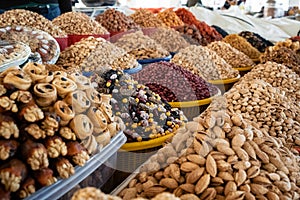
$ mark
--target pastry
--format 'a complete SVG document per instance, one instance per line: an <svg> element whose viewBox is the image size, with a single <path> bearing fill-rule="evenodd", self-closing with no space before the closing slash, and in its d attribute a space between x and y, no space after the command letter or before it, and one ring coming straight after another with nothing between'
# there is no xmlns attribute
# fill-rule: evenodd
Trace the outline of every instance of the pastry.
<svg viewBox="0 0 300 200"><path fill-rule="evenodd" d="M40 128L38 124L29 124L24 130L35 139L42 139L46 137L46 131Z"/></svg>
<svg viewBox="0 0 300 200"><path fill-rule="evenodd" d="M92 131L96 134L99 134L103 132L107 129L107 125L108 125L106 117L104 115L101 110L93 106L92 105L88 111L87 115L93 124L94 126L94 131Z"/></svg>
<svg viewBox="0 0 300 200"><path fill-rule="evenodd" d="M4 78L3 79L3 83L7 89L13 89L28 90L30 87L32 83L32 81L29 75L24 73L22 70L18 69L13 69L11 70L10 70L2 72L2 76L4 74L6 74Z"/></svg>
<svg viewBox="0 0 300 200"><path fill-rule="evenodd" d="M67 72L56 70L54 70L53 74L54 78L61 77L67 77L68 76Z"/></svg>
<svg viewBox="0 0 300 200"><path fill-rule="evenodd" d="M22 184L19 190L18 194L19 198L23 199L30 196L32 194L36 191L36 189L35 180L33 178L29 177L28 176Z"/></svg>
<svg viewBox="0 0 300 200"><path fill-rule="evenodd" d="M58 173L59 177L64 178L68 178L75 173L75 170L73 165L72 164L69 160L63 157L61 157L57 158L54 162L54 167L56 172Z"/></svg>
<svg viewBox="0 0 300 200"><path fill-rule="evenodd" d="M48 75L48 71L46 69L44 65L36 63L28 62L23 68L24 72L30 75L32 81L35 82L40 82L41 80L45 80Z"/></svg>
<svg viewBox="0 0 300 200"><path fill-rule="evenodd" d="M19 90L14 92L10 95L10 99L15 101L18 102L23 103L21 104L26 104L32 101L33 98L31 93L29 91Z"/></svg>
<svg viewBox="0 0 300 200"><path fill-rule="evenodd" d="M70 127L74 132L75 133L77 138L82 140L92 135L94 126L90 119L86 115L82 114L79 114L74 117L70 123Z"/></svg>
<svg viewBox="0 0 300 200"><path fill-rule="evenodd" d="M56 87L49 83L39 83L35 85L33 89L33 92L36 98L35 98L37 105L42 106L40 107L45 107L49 106L57 100L57 92Z"/></svg>
<svg viewBox="0 0 300 200"><path fill-rule="evenodd" d="M109 104L102 103L100 107L100 109L103 113L107 120L107 123L110 123L114 121L114 116L113 114L111 105Z"/></svg>
<svg viewBox="0 0 300 200"><path fill-rule="evenodd" d="M67 153L67 148L65 143L62 139L62 138L56 135L55 136L49 137L47 137L44 144L47 150L48 156L51 158L56 158L60 156L65 156Z"/></svg>
<svg viewBox="0 0 300 200"><path fill-rule="evenodd" d="M102 103L102 99L101 95L97 90L93 88L90 88L86 90L85 89L86 95L91 102L91 104L94 104L96 106L100 105Z"/></svg>
<svg viewBox="0 0 300 200"><path fill-rule="evenodd" d="M56 87L58 95L63 98L70 92L72 92L76 90L77 88L77 86L75 82L68 78L64 76L55 76L54 81L53 79L52 84Z"/></svg>
<svg viewBox="0 0 300 200"><path fill-rule="evenodd" d="M71 92L65 97L64 101L70 105L72 105L73 109L75 112L77 114L85 112L91 105L91 103L89 99L87 97L85 92L80 90L75 90L77 91Z"/></svg>
<svg viewBox="0 0 300 200"><path fill-rule="evenodd" d="M41 128L44 130L47 136L54 136L56 132L59 128L60 117L54 113L45 113L45 118L42 122L41 124Z"/></svg>
<svg viewBox="0 0 300 200"><path fill-rule="evenodd" d="M72 106L69 106L66 102L62 101L58 101L54 104L53 108L55 113L60 117L61 121L60 120L60 125L64 126L68 124L70 120L74 118L75 114L74 109L73 111Z"/></svg>
<svg viewBox="0 0 300 200"><path fill-rule="evenodd" d="M75 164L76 164L80 166L84 166L84 165L89 158L90 158L87 151L81 144L76 141L70 141L66 143L67 145L67 156L69 156Z"/></svg>
<svg viewBox="0 0 300 200"><path fill-rule="evenodd" d="M85 139L81 141L81 145L85 147L87 150L89 154L93 154L97 149L98 144L94 136L92 135L90 136Z"/></svg>
<svg viewBox="0 0 300 200"><path fill-rule="evenodd" d="M94 134L96 140L99 145L99 147L100 149L104 147L105 146L110 143L110 141L111 137L108 129L106 129L103 133L99 134Z"/></svg>
<svg viewBox="0 0 300 200"><path fill-rule="evenodd" d="M44 168L33 172L34 174L35 180L42 186L47 186L51 185L57 181L57 180L53 175L53 170L52 170L48 168Z"/></svg>
<svg viewBox="0 0 300 200"><path fill-rule="evenodd" d="M15 141L17 140L13 140L9 139L11 140L0 140L0 160L6 160L11 157L13 157L16 153L17 149L19 146L19 142Z"/></svg>
<svg viewBox="0 0 300 200"><path fill-rule="evenodd" d="M44 118L44 114L42 110L33 102L35 101L32 101L28 103L18 107L20 107L20 112L19 110L18 115L20 119L24 119L28 122L36 122Z"/></svg>
<svg viewBox="0 0 300 200"><path fill-rule="evenodd" d="M19 131L18 127L13 118L7 115L5 115L0 113L0 136L6 139L10 139L11 137L18 138L19 136Z"/></svg>
<svg viewBox="0 0 300 200"><path fill-rule="evenodd" d="M7 112L5 111L10 111L14 113L17 113L18 112L18 108L16 104L15 105L15 101L11 100L10 98L6 96L2 96L1 98L0 96L0 113Z"/></svg>
<svg viewBox="0 0 300 200"><path fill-rule="evenodd" d="M107 127L109 131L111 137L113 137L120 131L120 127L118 123L117 122L113 122L109 124L108 125Z"/></svg>
<svg viewBox="0 0 300 200"><path fill-rule="evenodd" d="M79 73L73 73L69 76L70 78L70 79L74 81L77 85L77 88L80 90L85 90L91 88L91 83L89 78Z"/></svg>
<svg viewBox="0 0 300 200"><path fill-rule="evenodd" d="M61 127L59 131L60 136L67 140L71 140L75 141L76 139L76 135L72 130L71 128L67 127Z"/></svg>

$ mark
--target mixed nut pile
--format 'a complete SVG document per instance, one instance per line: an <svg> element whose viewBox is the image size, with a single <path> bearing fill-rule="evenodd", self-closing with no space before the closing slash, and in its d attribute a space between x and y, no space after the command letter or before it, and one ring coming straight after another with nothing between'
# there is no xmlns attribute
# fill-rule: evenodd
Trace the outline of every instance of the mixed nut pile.
<svg viewBox="0 0 300 200"><path fill-rule="evenodd" d="M201 45L206 46L208 43L204 37L202 37L201 33L199 31L196 27L195 25L186 25L186 24L182 26L175 27L175 30L179 32L184 39L192 45Z"/></svg>
<svg viewBox="0 0 300 200"><path fill-rule="evenodd" d="M130 18L132 18L136 24L143 28L156 27L164 27L167 25L165 24L164 24L162 20L161 20L150 11L146 9L139 9L134 12L134 13L130 15Z"/></svg>

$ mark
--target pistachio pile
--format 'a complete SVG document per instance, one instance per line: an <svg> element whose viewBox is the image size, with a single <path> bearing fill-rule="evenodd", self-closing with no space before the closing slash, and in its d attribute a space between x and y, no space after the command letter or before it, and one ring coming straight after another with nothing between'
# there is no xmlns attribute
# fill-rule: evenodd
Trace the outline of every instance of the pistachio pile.
<svg viewBox="0 0 300 200"><path fill-rule="evenodd" d="M267 47L272 46L273 46L273 43L267 40L258 34L253 32L247 31L243 31L238 34L243 37L254 47L262 53L264 52Z"/></svg>
<svg viewBox="0 0 300 200"><path fill-rule="evenodd" d="M162 45L163 48L170 52L178 52L180 49L188 47L190 45L179 33L174 30L170 28L157 28L153 30L152 30L150 34L148 36L153 39L158 43Z"/></svg>
<svg viewBox="0 0 300 200"><path fill-rule="evenodd" d="M10 26L15 25L26 26L38 29L44 31L48 33L54 37L66 37L66 33L59 28L59 27L55 25L49 20L42 16L37 13L22 9L15 9L7 11L0 15L0 27Z"/></svg>
<svg viewBox="0 0 300 200"><path fill-rule="evenodd" d="M136 197L145 198L150 198L163 192L169 192L182 199L233 199L299 199L299 168L296 157L286 148L282 145L281 141L256 128L255 123L246 120L239 114L226 110L226 102L222 97L212 103L206 111L192 121L186 123L186 127L179 128L171 143L162 148L153 156L149 160L141 169L139 174L133 179L129 183L126 188L119 193L119 196L126 200Z"/></svg>
<svg viewBox="0 0 300 200"><path fill-rule="evenodd" d="M68 34L71 35L84 35L103 34L108 34L108 31L102 26L99 23L92 19L87 15L83 13L79 12L67 12L53 19L52 23L57 26L59 27Z"/></svg>
<svg viewBox="0 0 300 200"><path fill-rule="evenodd" d="M230 34L225 37L222 41L228 43L233 47L242 52L248 56L252 59L255 60L259 59L260 55L260 52L249 43L246 39L242 37L237 34Z"/></svg>
<svg viewBox="0 0 300 200"><path fill-rule="evenodd" d="M179 51L171 60L171 62L181 66L187 69L193 73L207 80L217 80L233 78L237 77L239 73L237 70L233 69L231 65L227 64L225 60L218 56L217 53L206 47L192 45L188 47Z"/></svg>
<svg viewBox="0 0 300 200"><path fill-rule="evenodd" d="M134 12L134 13L130 15L130 18L132 18L136 24L143 28L154 27L165 27L166 25L157 17L150 11L146 9L139 9Z"/></svg>
<svg viewBox="0 0 300 200"><path fill-rule="evenodd" d="M214 51L221 57L229 64L235 68L240 68L253 66L255 63L246 55L242 52L234 48L227 43L220 41L215 41L217 42L213 42L207 45L208 48Z"/></svg>
<svg viewBox="0 0 300 200"><path fill-rule="evenodd" d="M108 30L110 32L118 32L125 31L138 28L138 25L130 18L123 13L115 9L110 8L106 10L105 11L105 12L100 14L95 17L95 20Z"/></svg>
<svg viewBox="0 0 300 200"><path fill-rule="evenodd" d="M183 21L180 19L172 9L173 8L169 8L169 9L164 10L158 13L157 16L161 21L169 27L173 27L182 26L184 25Z"/></svg>
<svg viewBox="0 0 300 200"><path fill-rule="evenodd" d="M163 48L161 44L157 43L156 41L152 39L148 36L144 35L142 31L137 31L137 32L126 34L116 41L115 45L123 49L129 54L133 55L137 60L152 59L157 58L161 58L165 57L169 55L169 52L165 49Z"/></svg>

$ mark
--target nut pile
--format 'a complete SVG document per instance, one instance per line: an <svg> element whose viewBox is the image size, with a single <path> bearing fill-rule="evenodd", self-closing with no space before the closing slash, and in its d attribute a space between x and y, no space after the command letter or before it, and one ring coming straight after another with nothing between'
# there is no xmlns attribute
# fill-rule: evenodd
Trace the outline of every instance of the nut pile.
<svg viewBox="0 0 300 200"><path fill-rule="evenodd" d="M280 41L276 43L275 44L276 47L284 47L289 48L294 51L298 54L299 54L300 50L300 41L296 40L293 39L295 38L290 38L292 39L287 39L283 41ZM298 37L300 36L295 36Z"/></svg>
<svg viewBox="0 0 300 200"><path fill-rule="evenodd" d="M209 43L215 41L217 41L222 40L222 36L216 30L205 23L198 20L196 18L191 12L184 8L180 8L175 11L175 12L180 19L186 24L191 25L195 25L200 32L203 38Z"/></svg>
<svg viewBox="0 0 300 200"><path fill-rule="evenodd" d="M264 63L268 61L272 61L278 63L286 65L288 67L294 71L299 75L300 75L300 68L299 66L300 62L300 58L298 54L297 56L297 53L291 49L286 47L274 46L275 47L270 47L261 55L260 59L261 63Z"/></svg>
<svg viewBox="0 0 300 200"><path fill-rule="evenodd" d="M250 121L245 120L238 114L227 111L224 103L226 104L223 98L221 98L209 106L208 110L192 121L188 122L185 127L179 128L171 143L161 149L141 168L141 172L133 179L129 183L127 187L118 195L126 200L135 197L150 198L162 192L170 192L181 199L295 199L299 199L299 188L297 184L297 178L299 175L299 167L295 156L276 139L261 131L252 126Z"/></svg>
<svg viewBox="0 0 300 200"><path fill-rule="evenodd" d="M108 34L108 31L102 26L97 22L85 14L80 12L67 12L53 19L52 23L57 26L59 27L68 34L71 35L84 35L103 34Z"/></svg>
<svg viewBox="0 0 300 200"><path fill-rule="evenodd" d="M0 41L0 66L13 62L20 59L26 58L30 52L30 48L26 45L24 43L18 42L8 42L4 41L3 45Z"/></svg>
<svg viewBox="0 0 300 200"><path fill-rule="evenodd" d="M280 90L284 91L286 95L290 97L294 100L299 100L300 98L300 77L295 72L288 68L284 65L273 62L267 62L264 64L260 64L254 67L250 72L245 75L244 79L248 80L259 79L260 79L270 84L274 87L276 87L280 88Z"/></svg>
<svg viewBox="0 0 300 200"><path fill-rule="evenodd" d="M157 17L150 11L146 9L138 9L140 10L136 10L132 15L131 13L130 18L132 18L136 24L143 28L152 27L165 27L166 25Z"/></svg>
<svg viewBox="0 0 300 200"><path fill-rule="evenodd" d="M138 31L136 32L127 34L122 36L115 44L117 46L123 49L129 54L133 55L136 59L141 60L148 59L161 58L166 57L170 54L169 53L166 49L163 48L161 44L157 43L156 41L152 39L148 36L144 35L142 31Z"/></svg>
<svg viewBox="0 0 300 200"><path fill-rule="evenodd" d="M137 29L139 26L130 18L123 13L115 9L110 8L110 9L105 10L105 12L100 14L95 17L95 20L98 22L110 32L118 32L125 31L133 29Z"/></svg>
<svg viewBox="0 0 300 200"><path fill-rule="evenodd" d="M186 24L183 26L174 27L176 28L174 29L180 33L181 33L182 37L184 37L186 41L193 45L201 45L206 46L208 43L204 37L202 37L199 31L196 27L195 25L188 25Z"/></svg>
<svg viewBox="0 0 300 200"><path fill-rule="evenodd" d="M262 53L264 52L267 47L272 46L273 46L273 43L267 40L261 36L259 34L248 31L243 31L239 33L239 35L245 38L251 45L257 49Z"/></svg>
<svg viewBox="0 0 300 200"><path fill-rule="evenodd" d="M0 74L0 158L1 162L0 167L1 192L8 194L14 195L18 198L25 198L29 196L41 187L50 185L57 181L58 178L67 178L75 173L74 167L77 165L84 166L90 155L97 152L100 148L106 145L110 142L110 138L116 134L123 126L112 114L109 102L110 98L97 92L96 90L92 88L89 79L77 73L69 75L65 73L58 71L53 72L47 71L44 65L35 63L27 63L22 69L14 68L8 69Z"/></svg>
<svg viewBox="0 0 300 200"><path fill-rule="evenodd" d="M235 68L240 68L253 66L255 63L246 55L242 52L234 48L227 43L220 41L209 43L207 47L212 50L214 51L221 57L229 64Z"/></svg>
<svg viewBox="0 0 300 200"><path fill-rule="evenodd" d="M181 66L185 68L195 74L207 80L221 80L225 79L234 78L238 76L239 72L226 63L226 61L217 55L217 53L207 48L207 47L192 45L188 47L179 51L171 60L171 62Z"/></svg>
<svg viewBox="0 0 300 200"><path fill-rule="evenodd" d="M158 13L157 16L161 21L169 27L183 26L185 24L182 21L176 14L172 9L173 8L168 8L170 9L167 9L163 11Z"/></svg>
<svg viewBox="0 0 300 200"><path fill-rule="evenodd" d="M110 70L105 73L92 78L92 82L96 82L98 85L98 90L101 91L105 90L112 94L112 98L111 103L113 112L122 119L126 126L124 132L127 137L127 142L135 142L157 138L172 133L180 127L185 119L181 111L176 108L172 108L168 103L157 94L153 92L147 87L133 80L130 75L121 73L121 71Z"/></svg>
<svg viewBox="0 0 300 200"><path fill-rule="evenodd" d="M148 36L153 39L158 43L165 49L170 52L178 52L180 49L188 47L190 45L179 33L172 29L168 28L158 28L154 30L148 35Z"/></svg>
<svg viewBox="0 0 300 200"><path fill-rule="evenodd" d="M137 73L132 75L133 79L144 85L148 86L151 90L165 99L169 102L175 102L192 101L204 99L215 95L219 92L216 87L208 83L200 77L181 67L172 63L164 62L159 62L157 63L150 64L145 67L141 71Z"/></svg>
<svg viewBox="0 0 300 200"><path fill-rule="evenodd" d="M259 51L250 44L246 39L242 37L237 34L229 34L231 35L227 35L222 41L227 43L231 45L233 47L242 52L248 56L252 59L255 60L259 59L260 55L261 55Z"/></svg>
<svg viewBox="0 0 300 200"><path fill-rule="evenodd" d="M52 22L41 15L37 14L37 13L26 10L20 9L13 9L15 10L11 10L7 11L0 15L0 27L10 26L15 25L26 26L38 29L46 32L50 34L51 36L56 37L65 37L66 33L52 23Z"/></svg>
<svg viewBox="0 0 300 200"><path fill-rule="evenodd" d="M57 60L59 56L60 50L59 46L55 39L50 35L46 32L35 29L22 26L8 26L6 27L0 28L0 39L10 41L12 42L17 41L22 42L26 44L30 47L32 53L37 53L39 54L41 58L43 63L49 63L54 64Z"/></svg>

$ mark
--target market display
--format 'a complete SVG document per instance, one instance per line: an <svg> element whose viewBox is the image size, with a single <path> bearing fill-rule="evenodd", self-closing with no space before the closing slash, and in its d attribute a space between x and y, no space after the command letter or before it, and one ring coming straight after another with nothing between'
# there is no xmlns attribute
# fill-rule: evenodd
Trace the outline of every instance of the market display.
<svg viewBox="0 0 300 200"><path fill-rule="evenodd" d="M261 36L259 34L248 31L243 31L239 33L239 35L245 38L251 45L257 49L262 53L264 52L267 47L272 46L273 46L273 43L267 40Z"/></svg>
<svg viewBox="0 0 300 200"><path fill-rule="evenodd" d="M130 18L132 18L136 24L143 28L159 27L163 27L167 26L162 22L164 21L161 20L157 17L150 11L146 9L139 9L134 12L134 13L130 15Z"/></svg>
<svg viewBox="0 0 300 200"><path fill-rule="evenodd" d="M217 42L213 42L207 45L208 48L214 51L221 57L229 64L235 68L251 67L252 66L256 64L246 55L242 52L234 48L227 43L220 41L215 41Z"/></svg>
<svg viewBox="0 0 300 200"><path fill-rule="evenodd" d="M217 94L219 90L214 86L208 83L203 79L178 65L172 63L164 62L157 62L159 63L148 64L144 69L137 73L132 75L133 79L137 81L141 84L143 84L150 88L154 92L160 95L164 99L165 99L169 102L179 102L200 100L208 98Z"/></svg>
<svg viewBox="0 0 300 200"><path fill-rule="evenodd" d="M227 32L223 29L220 27L216 25L212 25L212 26L216 31L222 35L222 37L226 37L228 34L228 32Z"/></svg>
<svg viewBox="0 0 300 200"><path fill-rule="evenodd" d="M118 132L122 126L112 114L110 108L109 99L92 88L89 80L85 77L77 73L69 75L59 72L51 72L47 71L44 65L35 63L28 63L21 69L16 67L8 69L0 74L1 85L0 110L1 161L5 161L0 164L0 178L5 190L18 198L24 198L29 196L41 187L50 185L57 181L58 178L67 178L74 174L74 169L75 165L84 166L89 157L101 148L109 143L110 139ZM28 178L28 182L23 181ZM30 186L30 190L26 188Z"/></svg>
<svg viewBox="0 0 300 200"><path fill-rule="evenodd" d="M0 15L0 27L12 26L16 25L23 26L27 27L26 26L34 28L39 30L44 31L51 35L51 36L60 38L66 36L66 33L56 26L49 20L42 16L37 13L22 9L15 9L7 11Z"/></svg>
<svg viewBox="0 0 300 200"><path fill-rule="evenodd" d="M171 8L167 9L166 9L158 13L157 16L161 21L169 27L173 27L182 26L184 25L183 21L181 20Z"/></svg>
<svg viewBox="0 0 300 200"><path fill-rule="evenodd" d="M200 32L203 38L209 43L215 41L217 41L222 40L222 36L213 28L208 25L204 22L197 20L193 13L184 8L180 8L175 11L178 17L186 24L191 25L195 25Z"/></svg>
<svg viewBox="0 0 300 200"><path fill-rule="evenodd" d="M181 49L189 46L190 45L179 33L172 29L168 28L156 28L152 30L149 30L149 33L146 33L149 37L153 39L165 49L170 52L177 52Z"/></svg>
<svg viewBox="0 0 300 200"><path fill-rule="evenodd" d="M112 33L116 33L126 31L133 29L138 29L139 27L131 18L127 16L123 13L115 9L109 8L104 12L100 14L95 17L95 20L108 30L108 31Z"/></svg>
<svg viewBox="0 0 300 200"><path fill-rule="evenodd" d="M231 35L227 35L222 41L227 43L231 45L233 47L242 52L248 56L252 59L255 60L259 59L259 58L261 54L258 50L249 43L246 39L242 37L237 34L229 34Z"/></svg>
<svg viewBox="0 0 300 200"><path fill-rule="evenodd" d="M206 47L192 45L188 47L179 51L171 60L171 62L181 66L185 68L195 74L207 80L219 80L233 78L237 77L239 73L238 71L234 69L223 59L215 52Z"/></svg>
<svg viewBox="0 0 300 200"><path fill-rule="evenodd" d="M92 78L92 82L98 83L98 90L108 90L108 93L112 93L112 99L111 103L113 112L122 119L126 126L124 132L127 137L127 142L133 142L152 139L172 133L179 128L185 119L182 112L176 108L172 108L168 103L157 94L153 92L147 87L132 79L130 75L121 73L121 71L110 70L105 73L98 75L96 73L94 78Z"/></svg>
<svg viewBox="0 0 300 200"><path fill-rule="evenodd" d="M34 28L30 28L22 26L16 26L12 25L14 26L8 26L0 28L0 39L5 40L12 42L22 42L26 44L30 47L32 53L37 53L41 58L43 63L45 63L54 64L57 60L59 56L60 52L60 48L58 44L54 38L46 32L38 30Z"/></svg>
<svg viewBox="0 0 300 200"><path fill-rule="evenodd" d="M144 35L142 31L138 31L133 33L129 33L124 35L114 43L117 46L125 50L128 54L132 55L138 60L150 59L159 58L163 58L169 56L169 52L165 49L163 48L161 44L157 43L157 42L146 35Z"/></svg>
<svg viewBox="0 0 300 200"><path fill-rule="evenodd" d="M196 27L195 25L188 25L184 24L186 25L182 26L175 27L175 30L179 32L184 39L192 45L201 45L206 46L208 43L204 37L203 38L199 31Z"/></svg>
<svg viewBox="0 0 300 200"><path fill-rule="evenodd" d="M108 34L108 31L102 26L94 20L92 19L87 15L83 13L79 12L68 12L59 16L52 21L53 24L59 27L69 35L95 35Z"/></svg>

